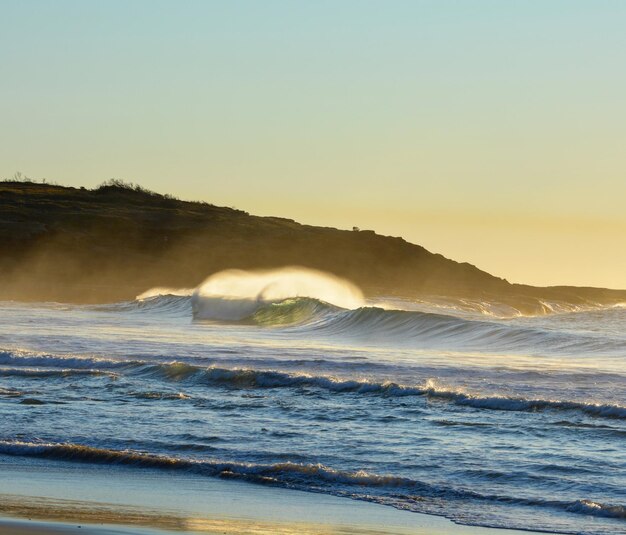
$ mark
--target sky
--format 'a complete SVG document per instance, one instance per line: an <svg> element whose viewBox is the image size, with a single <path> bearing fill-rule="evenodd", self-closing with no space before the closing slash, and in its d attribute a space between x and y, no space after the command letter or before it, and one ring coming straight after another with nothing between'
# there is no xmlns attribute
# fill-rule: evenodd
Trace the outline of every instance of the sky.
<svg viewBox="0 0 626 535"><path fill-rule="evenodd" d="M289 217L305 223L346 228L359 227L401 237L459 261L466 261L510 281L541 285L566 284L626 288L626 4L620 0L471 0L195 1L132 0L97 2L57 0L0 0L0 178L10 178L15 172L68 185L92 187L110 178L127 180L160 192L242 209L255 214Z"/></svg>

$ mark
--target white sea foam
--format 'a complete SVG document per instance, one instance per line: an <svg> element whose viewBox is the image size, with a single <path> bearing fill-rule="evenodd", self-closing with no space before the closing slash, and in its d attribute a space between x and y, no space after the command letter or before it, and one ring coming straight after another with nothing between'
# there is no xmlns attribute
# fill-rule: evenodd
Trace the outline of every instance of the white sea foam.
<svg viewBox="0 0 626 535"><path fill-rule="evenodd" d="M193 309L196 318L214 320L241 320L250 316L263 305L284 300L289 298L302 297L313 298L346 309L354 309L364 305L363 295L359 288L349 281L328 273L300 267L287 267L285 268L262 271L227 270L215 274L206 279L193 293Z"/></svg>
<svg viewBox="0 0 626 535"><path fill-rule="evenodd" d="M249 317L263 305L291 298L304 297L311 298L346 309L354 309L364 305L364 299L361 290L351 282L329 273L302 267L293 266L275 269L247 271L234 269L222 271L209 276L204 282L195 289L160 287L152 288L137 296L136 300L140 302L166 296L193 296L192 303L194 315L197 319L231 321L238 321Z"/></svg>

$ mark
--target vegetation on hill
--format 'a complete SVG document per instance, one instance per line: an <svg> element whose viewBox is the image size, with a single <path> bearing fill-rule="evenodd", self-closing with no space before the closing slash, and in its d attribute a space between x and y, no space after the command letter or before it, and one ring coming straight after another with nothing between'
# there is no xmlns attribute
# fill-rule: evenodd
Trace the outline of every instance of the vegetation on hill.
<svg viewBox="0 0 626 535"><path fill-rule="evenodd" d="M356 282L368 294L391 294L408 296L445 295L500 299L517 303L544 298L583 302L590 300L618 301L626 299L626 292L578 288L538 288L510 284L467 263L457 263L397 237L380 236L372 231L343 230L305 225L280 217L257 217L236 209L184 201L116 180L111 180L94 189L75 188L23 180L0 181L0 298L92 302L127 300L153 286L194 287L211 273L228 268L247 269L299 265L332 272Z"/></svg>

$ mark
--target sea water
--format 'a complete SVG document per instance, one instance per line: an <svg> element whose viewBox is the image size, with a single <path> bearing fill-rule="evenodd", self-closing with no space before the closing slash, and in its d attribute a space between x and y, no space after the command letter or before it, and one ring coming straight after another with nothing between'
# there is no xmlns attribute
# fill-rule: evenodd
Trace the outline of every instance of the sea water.
<svg viewBox="0 0 626 535"><path fill-rule="evenodd" d="M590 534L626 534L626 308L621 304L575 307L560 303L544 303L536 315L525 316L509 305L447 298L364 300L353 285L319 274L282 271L262 275L230 272L195 290L154 290L133 301L101 305L0 302L0 454L4 459L36 457L39 462L95 463L129 470L162 469L164 482L172 469L210 478L226 478L257 484L343 496L412 511L441 515L464 524Z"/></svg>

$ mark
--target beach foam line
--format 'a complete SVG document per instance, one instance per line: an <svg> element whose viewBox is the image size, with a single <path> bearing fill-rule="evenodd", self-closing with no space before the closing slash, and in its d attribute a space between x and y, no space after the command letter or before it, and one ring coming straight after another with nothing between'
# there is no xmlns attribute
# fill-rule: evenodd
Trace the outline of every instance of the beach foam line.
<svg viewBox="0 0 626 535"><path fill-rule="evenodd" d="M148 468L184 470L199 474L220 477L236 477L253 480L262 483L277 483L280 475L287 476L293 484L297 480L314 479L319 481L348 484L371 487L414 487L421 484L408 478L374 475L363 472L351 472L335 470L319 464L302 464L287 462L272 464L259 464L239 462L196 460L139 452L131 450L116 450L69 443L53 443L0 440L0 454L15 456L26 456L87 463L123 465Z"/></svg>
<svg viewBox="0 0 626 535"><path fill-rule="evenodd" d="M15 456L37 457L55 460L169 470L181 470L205 476L238 479L254 483L275 485L288 488L321 492L349 497L417 511L422 500L435 499L491 501L516 505L548 507L573 513L626 520L626 508L620 505L604 504L584 499L568 502L553 500L531 500L509 496L483 494L466 489L457 489L400 476L373 474L363 470L355 471L340 470L319 464L302 464L290 462L263 464L216 460L196 460L145 453L129 450L115 450L68 443L43 443L0 440L0 454Z"/></svg>

